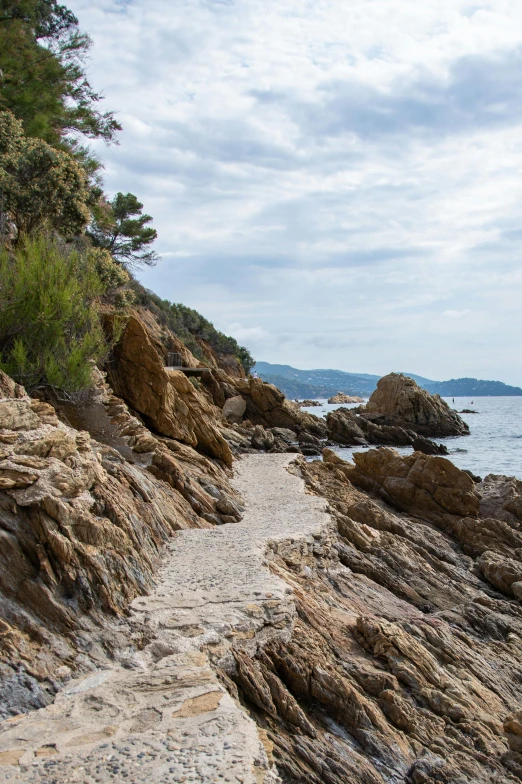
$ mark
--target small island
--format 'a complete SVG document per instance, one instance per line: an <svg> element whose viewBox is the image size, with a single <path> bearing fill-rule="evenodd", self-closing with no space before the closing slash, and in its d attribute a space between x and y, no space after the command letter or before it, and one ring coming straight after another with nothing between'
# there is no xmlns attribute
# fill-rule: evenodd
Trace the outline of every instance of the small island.
<svg viewBox="0 0 522 784"><path fill-rule="evenodd" d="M357 396L353 396L340 392L339 392L328 399L328 404L351 404L364 403L364 398Z"/></svg>

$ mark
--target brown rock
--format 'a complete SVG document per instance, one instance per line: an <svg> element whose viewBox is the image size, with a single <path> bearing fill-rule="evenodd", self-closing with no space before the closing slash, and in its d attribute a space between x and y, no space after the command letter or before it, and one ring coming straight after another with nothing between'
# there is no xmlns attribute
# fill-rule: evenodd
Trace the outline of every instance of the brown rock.
<svg viewBox="0 0 522 784"><path fill-rule="evenodd" d="M480 500L473 481L467 473L457 468L447 458L430 456L418 452L404 457L389 447L357 453L353 456L355 467L349 476L354 483L377 492L399 509L415 514L428 515L429 519L449 515L476 517L479 511Z"/></svg>
<svg viewBox="0 0 522 784"><path fill-rule="evenodd" d="M227 399L222 409L223 415L228 422L233 423L240 423L246 411L247 405L245 400L240 394Z"/></svg>
<svg viewBox="0 0 522 784"><path fill-rule="evenodd" d="M273 385L264 382L260 379L251 378L247 380L231 379L238 393L245 398L247 406L246 411L246 417L253 425L261 425L266 428L278 427L291 429L295 432L306 431L320 437L326 437L327 432L326 423L321 419L307 412L301 411L298 405L286 399L283 393Z"/></svg>
<svg viewBox="0 0 522 784"><path fill-rule="evenodd" d="M109 378L116 393L127 401L131 407L140 413L153 430L161 434L197 447L205 453L223 460L227 464L231 464L232 456L228 444L218 430L216 413L205 397L197 391L183 372L167 370L164 365L164 359L158 352L145 326L137 315L131 315L121 339L114 351L114 360L109 365Z"/></svg>
<svg viewBox="0 0 522 784"><path fill-rule="evenodd" d="M338 392L337 394L333 396L328 399L328 404L350 404L363 403L364 399L360 397L356 396L351 396L342 392Z"/></svg>
<svg viewBox="0 0 522 784"><path fill-rule="evenodd" d="M477 564L480 570L487 580L493 585L509 596L515 595L513 590L512 585L522 581L522 562L499 554L491 551L485 551L477 560Z"/></svg>
<svg viewBox="0 0 522 784"><path fill-rule="evenodd" d="M469 434L469 426L437 395L432 395L418 386L414 380L401 374L392 373L380 379L364 410L365 414L370 414L379 417L379 423L398 425L422 435L429 437L443 437Z"/></svg>

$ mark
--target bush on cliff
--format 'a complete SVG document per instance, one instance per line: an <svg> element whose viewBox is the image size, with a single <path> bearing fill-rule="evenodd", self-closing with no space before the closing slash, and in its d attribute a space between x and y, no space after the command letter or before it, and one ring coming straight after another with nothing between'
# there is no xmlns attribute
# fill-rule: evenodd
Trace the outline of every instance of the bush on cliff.
<svg viewBox="0 0 522 784"><path fill-rule="evenodd" d="M38 238L24 239L13 254L5 248L0 252L0 367L30 392L45 385L71 393L90 388L94 363L102 361L110 349L102 328L97 305L111 284L103 280L97 270L101 261L87 252L83 254L63 244L42 236Z"/></svg>
<svg viewBox="0 0 522 784"><path fill-rule="evenodd" d="M204 359L204 354L198 340L204 341L214 350L217 355L231 355L237 358L248 375L255 362L247 348L239 345L235 339L217 330L214 325L202 316L197 311L179 303L174 304L162 299L152 292L146 289L136 281L132 279L131 284L134 290L136 303L142 305L152 311L160 324L169 328L188 349L199 359Z"/></svg>
<svg viewBox="0 0 522 784"><path fill-rule="evenodd" d="M47 225L67 237L80 233L88 222L90 214L87 204L90 197L88 177L84 169L70 154L53 148L43 140L30 138L25 135L20 121L10 112L0 112L0 208L2 215L2 231L17 241L23 236L36 231Z"/></svg>
<svg viewBox="0 0 522 784"><path fill-rule="evenodd" d="M94 246L107 250L116 262L129 269L143 265L154 266L160 257L149 247L157 239L157 231L148 225L152 220L152 216L143 214L143 206L134 194L130 193L125 194L118 192L111 202L101 199L92 222L87 233Z"/></svg>

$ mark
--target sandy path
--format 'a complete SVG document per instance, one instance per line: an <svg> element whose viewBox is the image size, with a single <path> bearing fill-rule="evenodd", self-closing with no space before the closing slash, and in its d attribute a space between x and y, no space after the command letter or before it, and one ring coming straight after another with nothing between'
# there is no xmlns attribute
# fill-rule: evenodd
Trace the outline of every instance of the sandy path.
<svg viewBox="0 0 522 784"><path fill-rule="evenodd" d="M268 637L290 634L295 614L290 589L263 564L268 540L306 538L318 535L329 522L324 500L304 493L304 482L286 470L294 455L248 455L236 463L234 484L243 497L246 509L242 522L208 530L181 531L171 545L154 594L134 600L130 625L146 627L151 644L122 665L70 682L50 707L0 724L0 781L44 782L51 784L66 782L125 782L129 784L187 782L260 784L279 781L269 769L255 725L218 682L208 659L207 651L225 667L234 660L229 649L234 643L254 647Z"/></svg>

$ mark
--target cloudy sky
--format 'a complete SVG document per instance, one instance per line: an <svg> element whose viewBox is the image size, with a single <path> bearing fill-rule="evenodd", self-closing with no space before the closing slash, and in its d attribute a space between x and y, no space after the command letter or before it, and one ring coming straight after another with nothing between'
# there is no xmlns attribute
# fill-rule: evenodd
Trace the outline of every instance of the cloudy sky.
<svg viewBox="0 0 522 784"><path fill-rule="evenodd" d="M139 274L144 284L165 298L192 306L250 348L256 358L303 368L331 367L357 372L384 373L399 369L438 379L473 375L522 385L522 2L516 0L205 0L67 0L94 42L89 68L92 80L125 127L118 147L98 149L106 164L106 190L135 192L154 217L162 263Z"/></svg>

